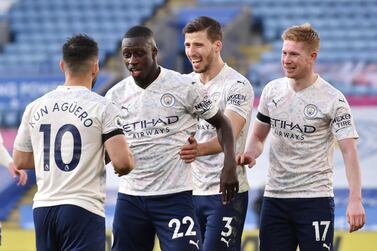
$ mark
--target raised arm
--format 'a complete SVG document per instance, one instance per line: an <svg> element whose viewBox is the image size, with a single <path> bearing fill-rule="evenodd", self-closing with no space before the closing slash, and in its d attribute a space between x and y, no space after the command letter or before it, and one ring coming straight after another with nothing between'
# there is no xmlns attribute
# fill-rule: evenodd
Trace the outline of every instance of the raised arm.
<svg viewBox="0 0 377 251"><path fill-rule="evenodd" d="M350 226L349 231L352 232L356 231L361 228L362 228L365 223L365 211L362 204L361 183L361 174L359 162L357 154L356 139L350 138L352 139L344 139L338 141L342 154L345 165L345 169L348 182L349 186L349 199L346 213L348 225Z"/></svg>

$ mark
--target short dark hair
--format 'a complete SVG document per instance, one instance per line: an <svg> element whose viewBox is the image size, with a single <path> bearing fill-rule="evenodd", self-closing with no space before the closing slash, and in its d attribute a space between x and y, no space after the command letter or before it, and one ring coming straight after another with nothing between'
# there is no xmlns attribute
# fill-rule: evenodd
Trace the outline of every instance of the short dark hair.
<svg viewBox="0 0 377 251"><path fill-rule="evenodd" d="M63 60L66 66L71 72L76 73L84 73L88 71L90 66L90 61L94 60L98 60L98 55L99 51L98 46L96 41L90 37L84 34L77 34L67 39L62 48Z"/></svg>
<svg viewBox="0 0 377 251"><path fill-rule="evenodd" d="M154 35L153 31L149 28L145 26L138 25L132 27L124 34L123 39L127 38L131 38L140 37L144 38L146 42L150 44L152 48L158 49L156 43L154 39Z"/></svg>
<svg viewBox="0 0 377 251"><path fill-rule="evenodd" d="M131 38L138 37L153 38L154 35L152 30L145 26L138 25L132 27L124 34L123 38Z"/></svg>
<svg viewBox="0 0 377 251"><path fill-rule="evenodd" d="M216 42L214 41L218 40L222 41L223 35L220 23L212 18L205 16L201 16L196 18L188 23L186 25L183 29L183 34L190 33L199 32L207 29L207 33L208 37L211 41L212 42Z"/></svg>

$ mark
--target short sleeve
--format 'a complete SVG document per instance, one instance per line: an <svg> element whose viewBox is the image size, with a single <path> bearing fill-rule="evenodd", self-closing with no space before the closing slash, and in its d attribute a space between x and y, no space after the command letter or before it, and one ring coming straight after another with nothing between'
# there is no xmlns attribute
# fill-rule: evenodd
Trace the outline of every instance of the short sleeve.
<svg viewBox="0 0 377 251"><path fill-rule="evenodd" d="M225 109L229 109L237 113L244 118L247 119L251 111L254 99L254 95L253 90L251 84L247 81L240 81L238 80L233 84L226 94L226 105Z"/></svg>
<svg viewBox="0 0 377 251"><path fill-rule="evenodd" d="M261 95L259 104L258 108L258 112L267 117L271 117L270 116L268 108L268 105L267 105L269 101L269 92L270 88L268 83L264 88Z"/></svg>
<svg viewBox="0 0 377 251"><path fill-rule="evenodd" d="M217 113L219 109L218 107L212 100L205 89L201 87L197 83L193 83L188 91L187 96L188 105L187 108L191 113L201 118L206 120L211 118Z"/></svg>
<svg viewBox="0 0 377 251"><path fill-rule="evenodd" d="M28 123L31 111L29 105L28 108L27 106L23 115L21 123L18 129L17 135L14 142L14 148L17 150L25 152L33 152L33 149L31 140L30 131Z"/></svg>
<svg viewBox="0 0 377 251"><path fill-rule="evenodd" d="M106 134L116 130L121 129L123 124L120 116L121 112L119 108L112 102L108 102L105 110L103 116L103 123L102 134Z"/></svg>
<svg viewBox="0 0 377 251"><path fill-rule="evenodd" d="M346 99L343 94L339 93L338 98L334 99L332 119L331 128L332 132L337 140L340 140L348 138L358 138L358 137L350 107Z"/></svg>

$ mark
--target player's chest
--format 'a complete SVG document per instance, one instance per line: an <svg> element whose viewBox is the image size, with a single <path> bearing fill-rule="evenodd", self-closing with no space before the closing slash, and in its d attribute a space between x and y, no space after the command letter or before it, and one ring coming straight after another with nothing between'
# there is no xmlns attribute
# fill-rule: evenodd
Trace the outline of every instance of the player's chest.
<svg viewBox="0 0 377 251"><path fill-rule="evenodd" d="M146 92L136 93L136 95L126 95L120 104L121 106L122 119L124 123L123 128L126 132L146 131L157 130L158 132L162 132L161 130L171 131L172 129L180 126L182 122L189 116L183 104L179 100L179 96L173 92L166 92L163 91L159 92Z"/></svg>
<svg viewBox="0 0 377 251"><path fill-rule="evenodd" d="M267 104L268 109L271 120L271 127L289 130L292 130L305 133L306 132L311 132L318 131L320 128L327 127L331 121L330 120L328 104L320 102L317 102L313 99L305 99L300 97L294 96L275 96L270 99Z"/></svg>

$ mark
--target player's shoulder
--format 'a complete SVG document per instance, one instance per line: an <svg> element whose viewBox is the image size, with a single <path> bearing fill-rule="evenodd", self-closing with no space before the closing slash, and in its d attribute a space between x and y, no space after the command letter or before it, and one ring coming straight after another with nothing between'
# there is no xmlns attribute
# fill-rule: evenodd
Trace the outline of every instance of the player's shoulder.
<svg viewBox="0 0 377 251"><path fill-rule="evenodd" d="M160 85L158 86L162 92L168 92L175 95L180 96L187 96L188 93L195 93L197 88L201 88L201 85L199 85L199 81L196 79L190 74L184 74L177 72L176 71L164 68L161 67L161 70Z"/></svg>
<svg viewBox="0 0 377 251"><path fill-rule="evenodd" d="M249 80L243 75L239 72L233 68L227 65L225 65L225 75L224 77L231 82L239 84L242 84L246 86L251 86L251 84Z"/></svg>
<svg viewBox="0 0 377 251"><path fill-rule="evenodd" d="M252 85L248 79L240 73L234 69L226 65L227 69L226 67L223 77L221 81L223 82L225 91L229 89L230 93L234 92L241 92L246 95L249 96L253 96L254 94L253 88Z"/></svg>
<svg viewBox="0 0 377 251"><path fill-rule="evenodd" d="M161 67L161 72L163 75L163 79L171 83L171 84L180 85L185 85L189 86L198 81L192 73L188 74L183 74L173 70Z"/></svg>
<svg viewBox="0 0 377 251"><path fill-rule="evenodd" d="M29 110L33 109L33 108L38 106L44 103L48 100L55 100L58 95L57 90L55 89L44 94L36 99L32 101L28 104L27 105L25 109L26 111Z"/></svg>
<svg viewBox="0 0 377 251"><path fill-rule="evenodd" d="M280 78L274 79L268 82L263 89L264 89L264 92L282 92L282 90L287 88L288 83L288 79L285 77Z"/></svg>
<svg viewBox="0 0 377 251"><path fill-rule="evenodd" d="M115 84L107 91L106 96L110 94L112 94L119 91L119 90L124 89L129 85L130 85L132 80L132 76L128 76Z"/></svg>
<svg viewBox="0 0 377 251"><path fill-rule="evenodd" d="M316 83L317 90L321 93L319 94L322 95L330 99L338 98L343 99L344 97L343 93L335 87L332 85L330 83L319 76L318 76Z"/></svg>

